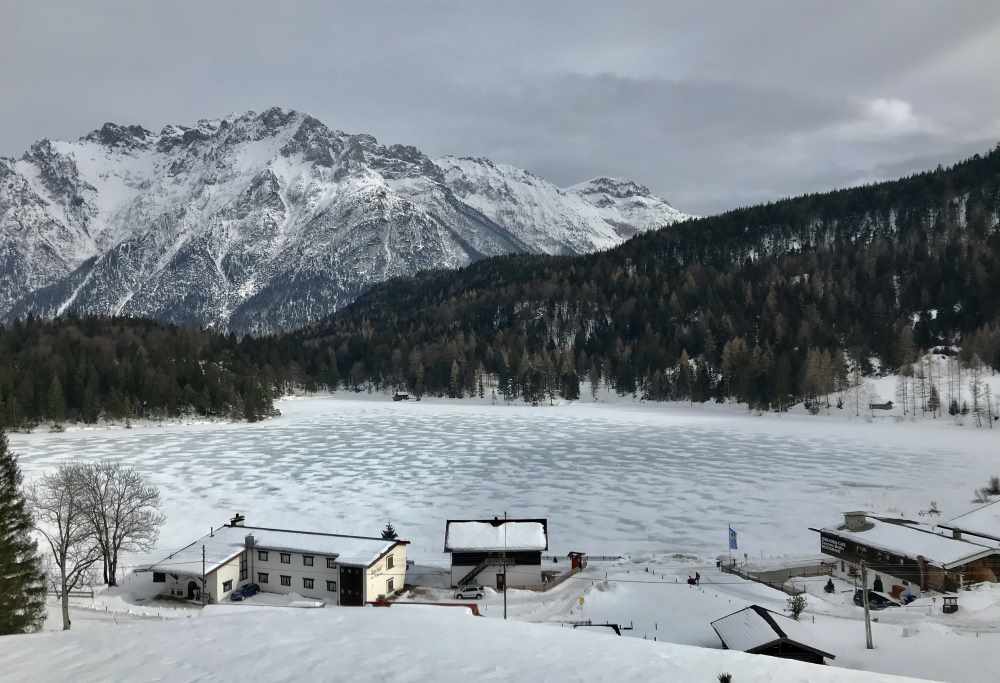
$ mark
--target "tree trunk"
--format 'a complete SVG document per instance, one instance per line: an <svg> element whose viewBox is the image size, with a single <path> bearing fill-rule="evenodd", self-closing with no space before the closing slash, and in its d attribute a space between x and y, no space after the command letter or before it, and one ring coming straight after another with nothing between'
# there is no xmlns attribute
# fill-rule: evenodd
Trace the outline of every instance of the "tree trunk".
<svg viewBox="0 0 1000 683"><path fill-rule="evenodd" d="M109 586L117 586L117 556L112 556L109 562L106 566L107 577L106 584Z"/></svg>
<svg viewBox="0 0 1000 683"><path fill-rule="evenodd" d="M62 616L63 630L70 630L71 624L69 613L69 600L67 583L65 575L63 573L61 584L61 598Z"/></svg>

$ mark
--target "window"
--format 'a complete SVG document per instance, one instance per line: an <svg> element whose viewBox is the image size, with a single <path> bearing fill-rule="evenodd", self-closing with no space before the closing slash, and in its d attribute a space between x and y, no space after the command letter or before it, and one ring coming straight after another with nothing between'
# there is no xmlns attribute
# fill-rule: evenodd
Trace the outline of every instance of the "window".
<svg viewBox="0 0 1000 683"><path fill-rule="evenodd" d="M390 554L386 559L386 569L392 569L394 566L394 557Z"/></svg>
<svg viewBox="0 0 1000 683"><path fill-rule="evenodd" d="M268 582L269 574L267 573L258 573L258 583L261 584L267 584Z"/></svg>
<svg viewBox="0 0 1000 683"><path fill-rule="evenodd" d="M336 581L327 581L326 583L327 591L330 592L337 592L337 585Z"/></svg>
<svg viewBox="0 0 1000 683"><path fill-rule="evenodd" d="M388 594L392 593L394 590L394 580L393 578L389 578L386 583L386 587L387 593Z"/></svg>
<svg viewBox="0 0 1000 683"><path fill-rule="evenodd" d="M290 564L291 560L291 555L288 553L281 553L280 556L280 562L283 564Z"/></svg>
<svg viewBox="0 0 1000 683"><path fill-rule="evenodd" d="M243 552L240 556L240 577L239 575L240 582L246 580L248 575L247 562L247 553Z"/></svg>
<svg viewBox="0 0 1000 683"><path fill-rule="evenodd" d="M314 586L314 580L311 578L303 578L303 588L308 589L312 589Z"/></svg>
<svg viewBox="0 0 1000 683"><path fill-rule="evenodd" d="M268 561L268 551L259 550L257 554L258 554L258 560L263 561Z"/></svg>
<svg viewBox="0 0 1000 683"><path fill-rule="evenodd" d="M314 558L313 556L303 555L303 562L304 566L313 566L314 564Z"/></svg>
<svg viewBox="0 0 1000 683"><path fill-rule="evenodd" d="M165 573L161 572L153 572L153 583L165 583Z"/></svg>
<svg viewBox="0 0 1000 683"><path fill-rule="evenodd" d="M326 559L326 565L328 569L333 569L336 567L335 562L335 558L331 558L329 557L327 558Z"/></svg>
<svg viewBox="0 0 1000 683"><path fill-rule="evenodd" d="M228 592L232 590L233 582L234 581L230 580L223 583L223 592Z"/></svg>
<svg viewBox="0 0 1000 683"><path fill-rule="evenodd" d="M291 586L291 576L285 575L280 575L280 584L283 586Z"/></svg>

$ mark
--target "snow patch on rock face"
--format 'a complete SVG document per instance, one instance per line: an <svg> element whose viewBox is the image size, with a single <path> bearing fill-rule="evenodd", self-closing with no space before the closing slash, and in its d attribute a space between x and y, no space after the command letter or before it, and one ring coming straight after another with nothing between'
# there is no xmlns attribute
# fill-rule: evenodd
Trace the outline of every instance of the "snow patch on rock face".
<svg viewBox="0 0 1000 683"><path fill-rule="evenodd" d="M66 313L131 315L253 333L297 327L332 313L378 281L427 269L460 267L483 257L513 252L580 253L611 247L635 232L669 224L686 217L635 183L605 188L610 204L590 193L559 188L523 170L482 159L444 159L434 162L412 146L379 144L373 136L332 130L310 115L274 107L185 126L168 124L158 134L141 127L108 123L74 142L41 140L18 160L0 158L0 313L8 319L29 314L52 316Z"/></svg>
<svg viewBox="0 0 1000 683"><path fill-rule="evenodd" d="M448 156L435 161L445 171L445 182L458 197L510 231L537 250L549 253L583 253L610 248L636 233L668 226L691 217L675 209L664 200L652 195L648 189L633 182L603 178L563 189L525 170L481 158L459 158Z"/></svg>

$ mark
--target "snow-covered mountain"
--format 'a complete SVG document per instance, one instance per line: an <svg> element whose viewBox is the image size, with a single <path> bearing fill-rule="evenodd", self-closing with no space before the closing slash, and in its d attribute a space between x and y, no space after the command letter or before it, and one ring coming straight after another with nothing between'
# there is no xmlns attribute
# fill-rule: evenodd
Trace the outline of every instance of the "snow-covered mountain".
<svg viewBox="0 0 1000 683"><path fill-rule="evenodd" d="M549 253L580 253L609 248L638 232L666 226L689 218L664 200L652 195L648 189L630 181L600 177L563 190L548 181L522 169L480 158L443 157L434 161L443 170L446 184L463 201L505 228L538 251Z"/></svg>
<svg viewBox="0 0 1000 683"><path fill-rule="evenodd" d="M40 140L19 159L0 159L0 311L7 319L30 314L52 316L65 313L131 315L254 333L293 328L328 315L377 282L431 268L455 268L487 256L513 252L580 253L611 247L635 232L664 226L688 217L635 183L601 178L564 190L523 170L483 160L446 158L433 161L412 146L379 144L372 136L333 130L307 114L276 108L183 126L169 125L157 134L138 126L108 124L74 142Z"/></svg>

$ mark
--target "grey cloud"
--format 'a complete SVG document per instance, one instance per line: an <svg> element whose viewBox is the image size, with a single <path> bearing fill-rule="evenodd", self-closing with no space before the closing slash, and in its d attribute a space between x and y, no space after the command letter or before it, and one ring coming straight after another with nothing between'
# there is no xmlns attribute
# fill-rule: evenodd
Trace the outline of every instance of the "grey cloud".
<svg viewBox="0 0 1000 683"><path fill-rule="evenodd" d="M258 0L154 3L106 0L85 3L9 0L0 6L0 100L3 104L0 155L16 155L40 137L74 138L108 120L156 127L277 104L308 111L334 127L372 133L384 141L414 144L430 154L473 154L523 166L565 185L600 173L633 177L685 210L706 213L752 202L915 170L991 147L1000 131L1000 83L993 72L1000 59L1000 4L991 1L735 3L665 2L323 2L265 3Z"/></svg>

